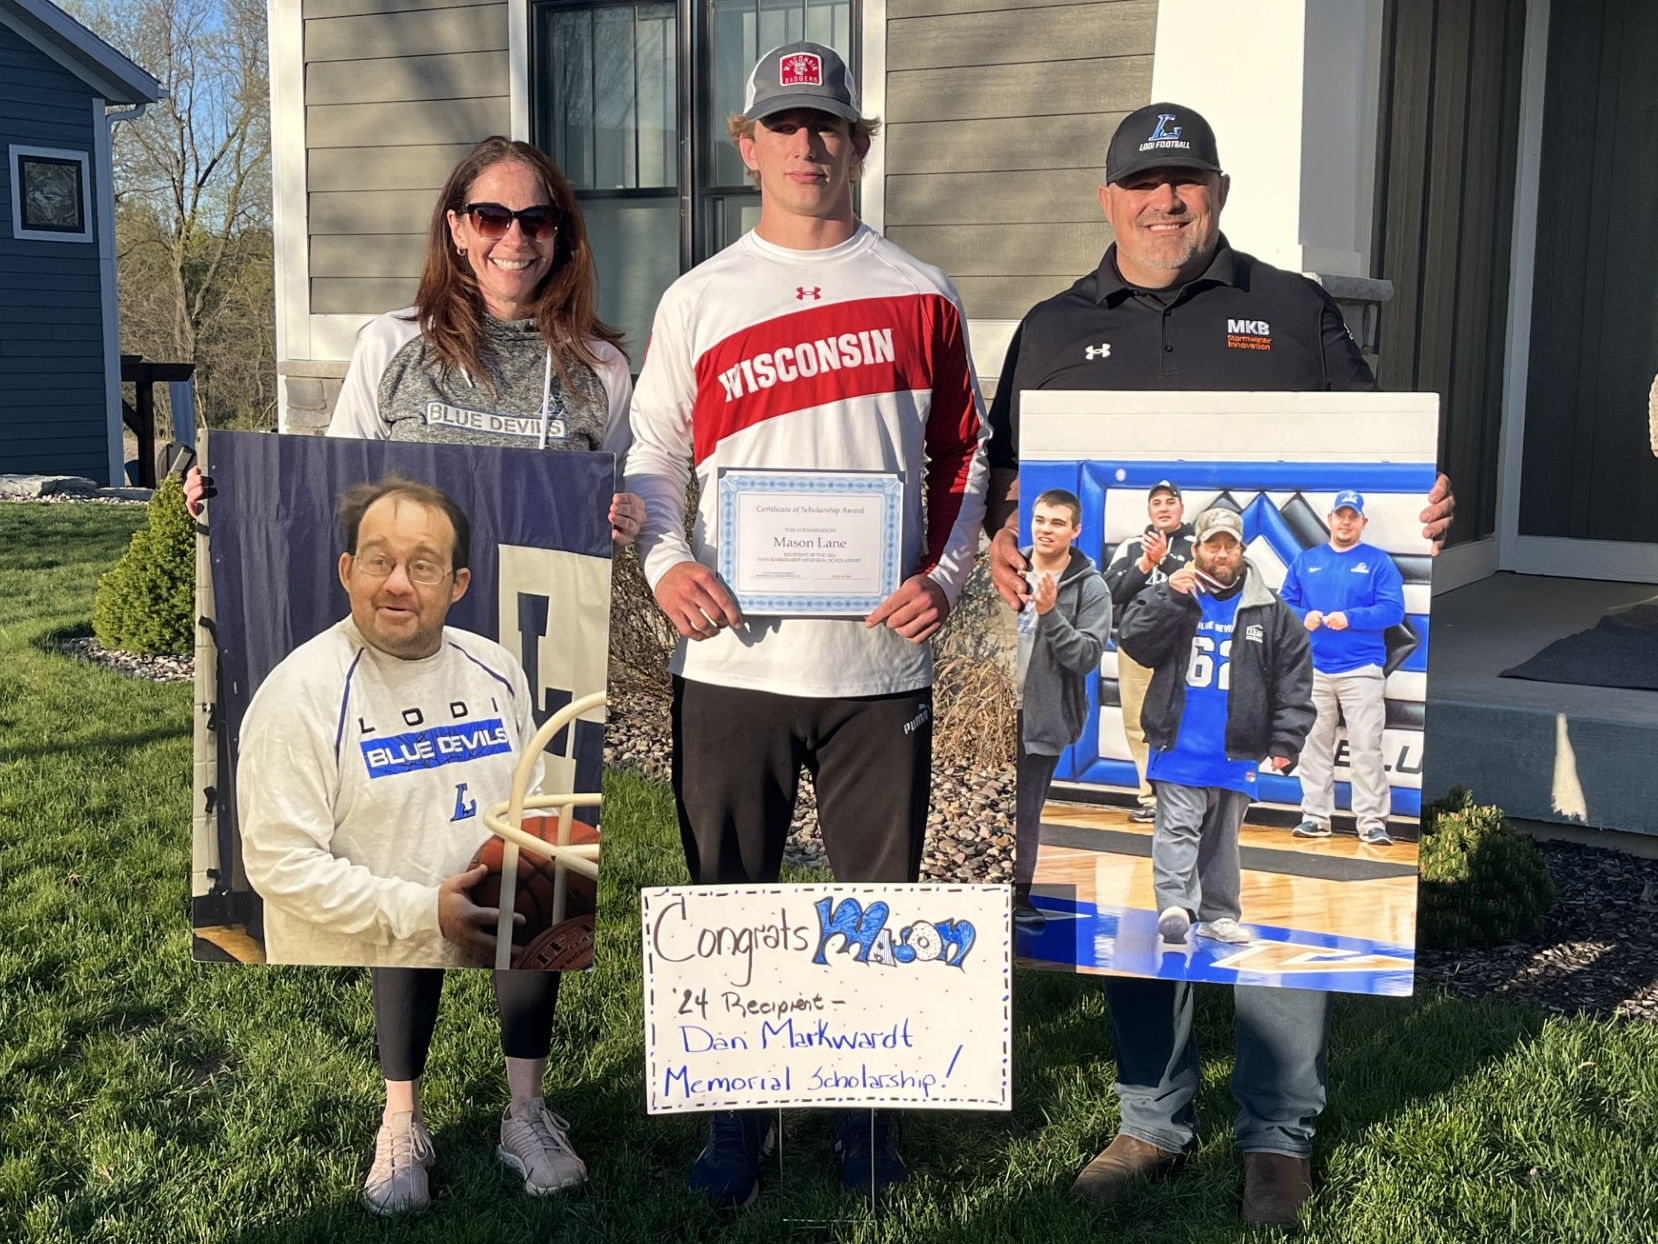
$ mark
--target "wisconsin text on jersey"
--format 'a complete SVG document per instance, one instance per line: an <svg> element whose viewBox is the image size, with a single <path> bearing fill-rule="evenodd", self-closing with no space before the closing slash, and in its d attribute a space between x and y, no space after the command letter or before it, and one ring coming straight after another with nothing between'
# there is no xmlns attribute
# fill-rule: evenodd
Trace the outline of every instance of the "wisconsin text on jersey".
<svg viewBox="0 0 1658 1244"><path fill-rule="evenodd" d="M895 362L892 328L841 333L781 346L745 357L718 373L718 378L725 391L727 402L734 401L749 393L832 371Z"/></svg>

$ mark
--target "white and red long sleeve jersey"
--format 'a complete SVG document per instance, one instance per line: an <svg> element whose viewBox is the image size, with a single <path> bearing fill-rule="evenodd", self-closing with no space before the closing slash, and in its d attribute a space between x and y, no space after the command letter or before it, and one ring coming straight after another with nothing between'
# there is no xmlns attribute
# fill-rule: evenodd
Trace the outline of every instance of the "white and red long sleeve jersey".
<svg viewBox="0 0 1658 1244"><path fill-rule="evenodd" d="M794 251L767 243L752 232L674 282L661 301L630 413L634 442L627 458L626 489L642 496L648 514L638 541L645 572L653 588L672 565L692 559L717 567L716 482L722 468L897 471L904 475L904 572L930 574L953 603L971 569L984 509L987 425L973 372L959 299L946 276L861 225L847 242L824 250ZM867 629L862 619L757 618L698 643L680 641L669 668L687 679L799 696L840 697L895 693L931 685L929 645L910 643L884 627ZM701 498L689 544L683 535L686 485L694 467Z"/></svg>

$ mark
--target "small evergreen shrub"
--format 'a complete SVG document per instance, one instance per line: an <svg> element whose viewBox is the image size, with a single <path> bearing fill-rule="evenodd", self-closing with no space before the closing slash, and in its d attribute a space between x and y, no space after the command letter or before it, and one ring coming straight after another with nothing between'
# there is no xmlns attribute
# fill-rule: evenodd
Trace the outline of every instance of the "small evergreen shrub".
<svg viewBox="0 0 1658 1244"><path fill-rule="evenodd" d="M1554 888L1537 845L1508 825L1499 807L1476 805L1469 791L1459 786L1423 810L1417 939L1423 947L1446 949L1492 946L1537 935L1554 898Z"/></svg>
<svg viewBox="0 0 1658 1244"><path fill-rule="evenodd" d="M100 578L93 607L93 631L104 648L147 654L187 654L193 647L195 604L195 534L193 522L184 506L181 480L169 476L148 502L148 526L135 532L125 553L113 568Z"/></svg>

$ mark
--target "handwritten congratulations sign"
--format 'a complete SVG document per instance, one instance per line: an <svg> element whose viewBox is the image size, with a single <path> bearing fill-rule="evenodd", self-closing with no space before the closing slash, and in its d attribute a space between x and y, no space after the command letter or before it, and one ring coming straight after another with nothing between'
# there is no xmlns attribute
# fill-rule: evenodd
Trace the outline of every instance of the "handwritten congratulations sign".
<svg viewBox="0 0 1658 1244"><path fill-rule="evenodd" d="M645 1001L647 1104L649 1113L782 1106L881 1106L1010 1109L1011 938L1007 887L864 884L680 887L644 891L641 895Z"/></svg>

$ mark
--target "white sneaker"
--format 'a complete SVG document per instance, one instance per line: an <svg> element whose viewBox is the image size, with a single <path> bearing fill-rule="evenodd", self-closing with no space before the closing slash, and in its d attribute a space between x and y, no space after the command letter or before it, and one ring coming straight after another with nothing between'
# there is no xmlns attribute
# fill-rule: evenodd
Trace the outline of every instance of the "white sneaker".
<svg viewBox="0 0 1658 1244"><path fill-rule="evenodd" d="M1158 922L1158 929L1163 941L1174 943L1183 943L1191 926L1191 917L1186 909L1172 905L1160 914Z"/></svg>
<svg viewBox="0 0 1658 1244"><path fill-rule="evenodd" d="M1318 839L1329 838L1333 832L1328 824L1321 824L1311 819L1305 819L1296 826L1292 832L1294 837L1309 839Z"/></svg>
<svg viewBox="0 0 1658 1244"><path fill-rule="evenodd" d="M1253 939L1249 932L1235 920L1231 918L1222 918L1217 920L1204 922L1198 925L1197 932L1199 936L1209 939L1231 944L1240 945L1250 944Z"/></svg>
<svg viewBox="0 0 1658 1244"><path fill-rule="evenodd" d="M585 1165L574 1151L568 1138L569 1123L547 1108L543 1098L536 1098L504 1111L497 1155L506 1166L524 1179L524 1190L528 1195L539 1196L581 1184L588 1177Z"/></svg>
<svg viewBox="0 0 1658 1244"><path fill-rule="evenodd" d="M435 1160L435 1152L429 1132L410 1112L399 1112L383 1122L377 1133L374 1159L364 1185L362 1196L367 1208L377 1214L388 1215L426 1209L429 1205L428 1170Z"/></svg>
<svg viewBox="0 0 1658 1244"><path fill-rule="evenodd" d="M1379 846L1388 846L1393 845L1393 840L1384 825L1372 825L1359 831L1360 841L1368 845Z"/></svg>

